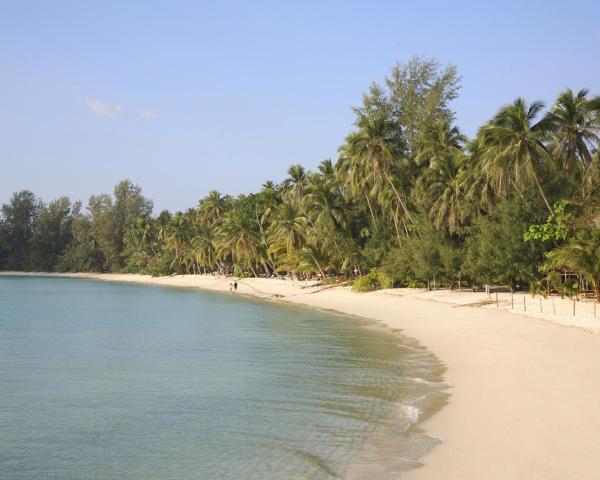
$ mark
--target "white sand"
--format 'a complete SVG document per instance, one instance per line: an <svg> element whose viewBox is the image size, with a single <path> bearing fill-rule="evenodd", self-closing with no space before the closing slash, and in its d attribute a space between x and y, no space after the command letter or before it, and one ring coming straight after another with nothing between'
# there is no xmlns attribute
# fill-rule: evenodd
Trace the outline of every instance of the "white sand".
<svg viewBox="0 0 600 480"><path fill-rule="evenodd" d="M512 311L510 294L499 295L499 308L494 304L477 308L458 305L484 301L488 298L485 294L442 291L430 292L402 289L360 294L350 292L348 288L301 288L305 283L279 280L246 279L239 281L238 292L268 298L279 295L279 300L313 306L374 319L417 339L447 365L445 378L450 387L450 401L442 410L425 420L421 426L429 433L442 439L443 443L424 458L425 467L407 473L403 478L418 480L503 480L514 479L539 480L600 479L600 334L600 318L594 318L592 303L576 303L576 316L572 317L572 301L555 299L553 311L552 300L543 300L540 314L539 297L515 295ZM208 276L180 276L156 278L140 275L96 274L78 274L82 277L227 291L232 279ZM527 302L527 316L523 315L523 297Z"/></svg>

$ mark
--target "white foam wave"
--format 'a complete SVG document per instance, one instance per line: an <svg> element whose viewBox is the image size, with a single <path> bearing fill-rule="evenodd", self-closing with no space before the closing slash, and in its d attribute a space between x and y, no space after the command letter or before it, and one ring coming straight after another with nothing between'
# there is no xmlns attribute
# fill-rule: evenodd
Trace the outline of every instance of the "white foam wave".
<svg viewBox="0 0 600 480"><path fill-rule="evenodd" d="M441 382L429 381L419 377L415 377L411 379L411 380L416 383L429 386L442 387L442 388L448 385L444 382Z"/></svg>
<svg viewBox="0 0 600 480"><path fill-rule="evenodd" d="M410 425L416 423L419 419L422 413L420 409L412 405L404 404L400 405L400 410L405 418L407 419Z"/></svg>

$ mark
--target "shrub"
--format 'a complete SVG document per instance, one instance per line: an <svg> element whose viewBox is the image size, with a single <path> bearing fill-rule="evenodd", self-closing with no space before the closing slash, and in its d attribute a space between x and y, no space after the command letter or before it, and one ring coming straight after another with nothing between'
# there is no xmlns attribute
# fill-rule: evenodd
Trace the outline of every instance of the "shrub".
<svg viewBox="0 0 600 480"><path fill-rule="evenodd" d="M352 288L353 291L361 292L365 292L388 288L392 288L393 284L393 280L391 276L373 269L371 272L364 276L357 278L354 282Z"/></svg>

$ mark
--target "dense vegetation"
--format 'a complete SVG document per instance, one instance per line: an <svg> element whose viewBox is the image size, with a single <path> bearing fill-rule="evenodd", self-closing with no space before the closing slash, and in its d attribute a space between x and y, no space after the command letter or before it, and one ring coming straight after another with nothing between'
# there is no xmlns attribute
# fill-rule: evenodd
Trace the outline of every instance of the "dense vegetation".
<svg viewBox="0 0 600 480"><path fill-rule="evenodd" d="M337 163L325 159L313 173L296 164L290 167L287 178L278 184L268 180L257 193L233 197L212 191L193 208L173 214L166 211L152 217L152 204L131 181L120 182L112 195L91 196L86 209L64 197L45 204L28 191L17 192L3 208L0 220L0 269L12 270L145 272L155 275L220 271L240 275L319 275L324 278L377 271L362 283L366 285L417 285L500 284L518 288L530 286L567 292L580 288L592 289L600 297L600 99L585 91L562 91L550 108L520 99L502 107L469 141L456 126L451 104L458 94L459 80L454 67L442 68L435 61L413 58L408 64L395 66L382 85L373 84L355 111L355 127L339 150Z"/></svg>

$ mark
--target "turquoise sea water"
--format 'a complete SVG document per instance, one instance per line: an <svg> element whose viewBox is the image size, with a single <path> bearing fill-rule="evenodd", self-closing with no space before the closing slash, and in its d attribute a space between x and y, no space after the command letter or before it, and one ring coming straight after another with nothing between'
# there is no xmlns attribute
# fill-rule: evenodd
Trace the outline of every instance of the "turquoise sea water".
<svg viewBox="0 0 600 480"><path fill-rule="evenodd" d="M434 443L427 435L407 431L419 403L438 392L438 363L429 353L408 340L362 320L248 299L239 295L75 279L31 277L0 277L0 478L8 480L55 479L163 479L264 479L393 478Z"/></svg>

